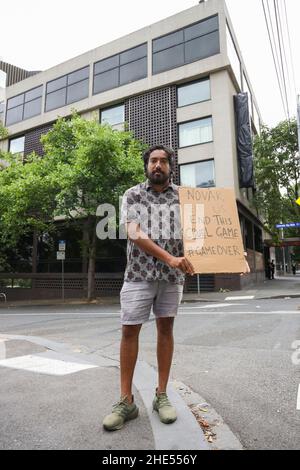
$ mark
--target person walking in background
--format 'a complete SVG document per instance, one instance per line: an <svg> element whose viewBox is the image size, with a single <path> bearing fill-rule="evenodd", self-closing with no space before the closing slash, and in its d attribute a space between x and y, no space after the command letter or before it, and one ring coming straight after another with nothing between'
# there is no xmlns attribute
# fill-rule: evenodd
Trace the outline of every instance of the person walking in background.
<svg viewBox="0 0 300 470"><path fill-rule="evenodd" d="M274 280L272 279L274 279L275 269L275 264L273 259L272 262L270 264L270 279Z"/></svg>

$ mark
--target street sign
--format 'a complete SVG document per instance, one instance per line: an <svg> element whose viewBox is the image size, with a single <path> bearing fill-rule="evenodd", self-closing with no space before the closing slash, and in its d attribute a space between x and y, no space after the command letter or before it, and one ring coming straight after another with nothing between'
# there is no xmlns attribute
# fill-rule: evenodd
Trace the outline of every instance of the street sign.
<svg viewBox="0 0 300 470"><path fill-rule="evenodd" d="M57 251L57 260L65 260L65 252L63 251Z"/></svg>
<svg viewBox="0 0 300 470"><path fill-rule="evenodd" d="M300 222L295 222L295 223L279 224L276 225L276 228L280 229L295 228L300 228Z"/></svg>
<svg viewBox="0 0 300 470"><path fill-rule="evenodd" d="M66 241L64 240L60 240L59 243L59 251L65 251L66 249Z"/></svg>
<svg viewBox="0 0 300 470"><path fill-rule="evenodd" d="M62 297L64 303L65 294L64 291L64 270L65 252L66 244L64 240L60 240L59 243L59 251L57 251L57 260L61 260L62 268Z"/></svg>

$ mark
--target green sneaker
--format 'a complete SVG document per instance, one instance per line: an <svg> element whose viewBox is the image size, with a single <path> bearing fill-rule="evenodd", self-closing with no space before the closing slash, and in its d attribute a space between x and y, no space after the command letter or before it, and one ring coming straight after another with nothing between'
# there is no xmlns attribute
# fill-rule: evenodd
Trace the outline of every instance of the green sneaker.
<svg viewBox="0 0 300 470"><path fill-rule="evenodd" d="M153 402L153 410L157 411L159 415L161 423L168 424L175 422L177 418L176 410L171 404L166 393L164 392L158 394L157 391L154 399Z"/></svg>
<svg viewBox="0 0 300 470"><path fill-rule="evenodd" d="M129 403L126 396L125 397L121 397L120 401L113 406L112 413L104 418L103 423L104 428L109 431L113 431L121 429L124 425L125 421L131 420L137 418L139 410L134 401L131 403Z"/></svg>

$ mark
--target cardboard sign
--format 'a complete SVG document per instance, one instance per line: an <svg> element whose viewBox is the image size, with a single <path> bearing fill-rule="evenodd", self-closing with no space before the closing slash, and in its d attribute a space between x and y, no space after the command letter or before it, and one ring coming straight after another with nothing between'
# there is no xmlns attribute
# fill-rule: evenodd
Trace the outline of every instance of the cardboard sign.
<svg viewBox="0 0 300 470"><path fill-rule="evenodd" d="M245 257L237 208L236 203L235 194L233 189L218 189L214 188L206 189L199 189L179 187L179 194L183 233L184 251L185 255L194 267L196 273L241 273L246 271Z"/></svg>

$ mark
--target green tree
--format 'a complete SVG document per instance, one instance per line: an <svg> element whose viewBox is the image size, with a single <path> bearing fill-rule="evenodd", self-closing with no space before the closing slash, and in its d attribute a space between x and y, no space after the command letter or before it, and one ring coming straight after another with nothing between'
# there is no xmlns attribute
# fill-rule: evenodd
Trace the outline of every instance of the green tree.
<svg viewBox="0 0 300 470"><path fill-rule="evenodd" d="M143 179L143 166L140 156L144 147L142 143L134 139L130 132L114 131L109 125L102 126L96 121L88 121L73 113L72 119L58 119L48 134L42 137L45 154L42 158L34 154L27 156L25 165L18 156L6 155L5 160L9 163L0 172L0 244L6 247L15 247L22 236L34 231L38 234L56 232L55 216L63 216L66 222L83 224L86 242L83 248L88 258L88 300L95 297L96 226L100 219L95 213L99 204L108 203L118 208L119 198L128 187L135 185Z"/></svg>
<svg viewBox="0 0 300 470"><path fill-rule="evenodd" d="M266 227L273 235L274 239L278 238L279 233L275 228L275 224L300 221L300 209L295 202L299 196L300 170L298 150L297 125L296 119L289 121L283 121L273 128L263 126L261 130L261 134L256 137L254 141L254 146L255 178L257 186L257 190L254 197L254 203L256 207L265 219ZM292 229L286 234L292 236L297 234L296 229Z"/></svg>
<svg viewBox="0 0 300 470"><path fill-rule="evenodd" d="M3 125L1 119L0 122L0 140L4 139L8 137L8 131Z"/></svg>

